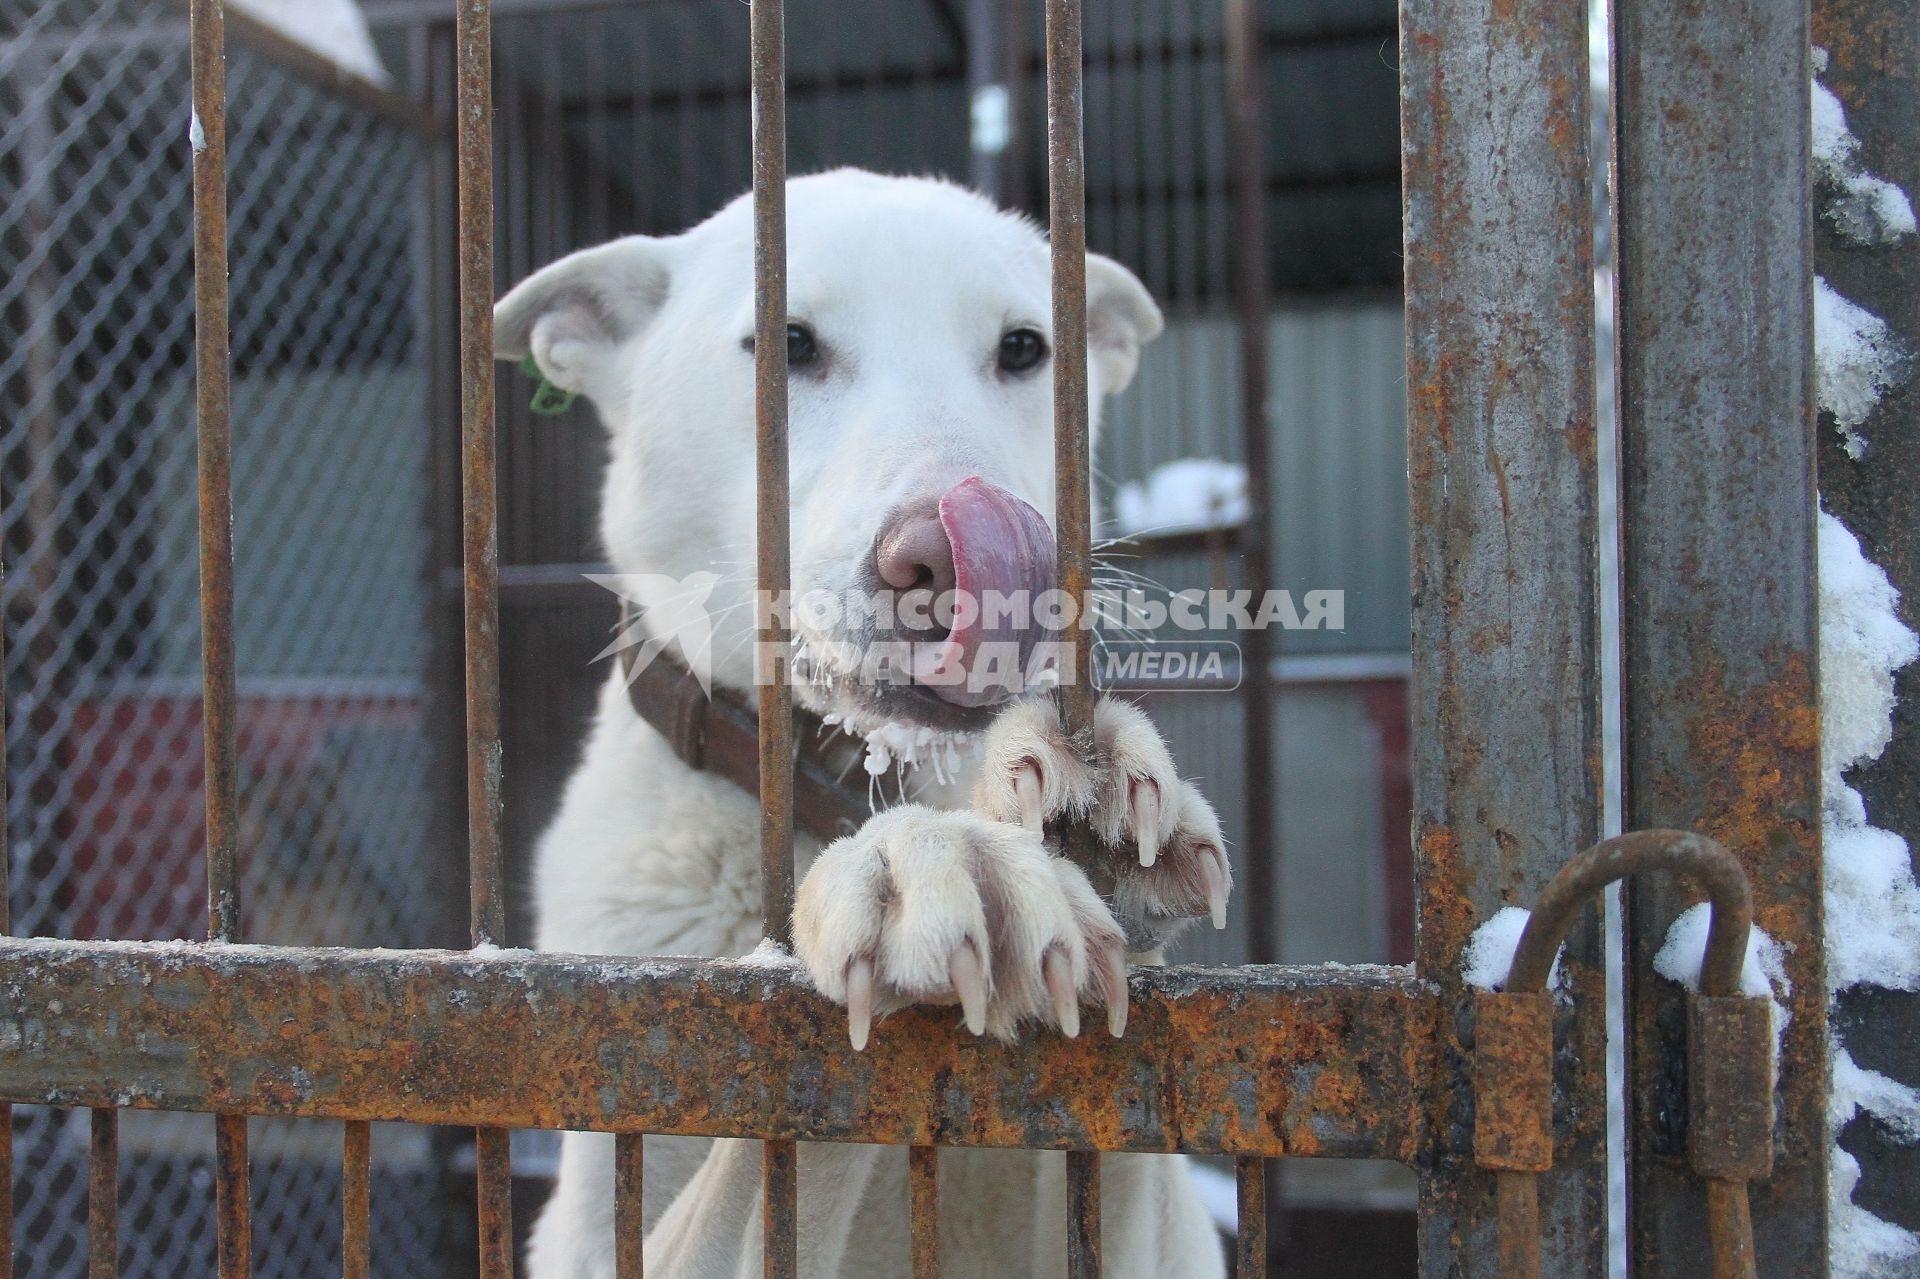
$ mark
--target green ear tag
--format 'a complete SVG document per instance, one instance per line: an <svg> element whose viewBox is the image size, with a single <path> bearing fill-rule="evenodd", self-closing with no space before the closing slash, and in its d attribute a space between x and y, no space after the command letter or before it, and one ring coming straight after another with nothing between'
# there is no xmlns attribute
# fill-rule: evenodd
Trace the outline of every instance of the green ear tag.
<svg viewBox="0 0 1920 1279"><path fill-rule="evenodd" d="M546 378L533 355L529 353L518 365L519 372L539 382L529 406L534 413L544 415L557 415L567 410L575 400L576 393L559 388Z"/></svg>

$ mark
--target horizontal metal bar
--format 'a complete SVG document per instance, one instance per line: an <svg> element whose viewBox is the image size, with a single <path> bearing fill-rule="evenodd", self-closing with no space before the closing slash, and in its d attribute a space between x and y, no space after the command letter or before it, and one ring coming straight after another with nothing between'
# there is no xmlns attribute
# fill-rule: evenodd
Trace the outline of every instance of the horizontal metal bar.
<svg viewBox="0 0 1920 1279"><path fill-rule="evenodd" d="M913 1144L1414 1159L1425 1144L1419 1083L1430 1071L1437 996L1407 970L1381 967L1148 968L1133 973L1127 1037L1033 1035L1013 1046L965 1035L950 1009L907 1010L878 1024L865 1054L846 1049L844 1013L815 994L796 968L744 961L658 960L503 952L394 951L0 939L0 1100L442 1124Z"/></svg>

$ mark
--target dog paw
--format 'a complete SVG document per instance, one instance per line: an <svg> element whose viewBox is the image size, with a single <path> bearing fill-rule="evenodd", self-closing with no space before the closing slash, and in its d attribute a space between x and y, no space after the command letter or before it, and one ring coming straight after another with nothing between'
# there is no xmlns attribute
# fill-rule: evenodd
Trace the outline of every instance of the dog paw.
<svg viewBox="0 0 1920 1279"><path fill-rule="evenodd" d="M872 1020L917 1002L960 1006L968 1030L1011 1040L1022 1022L1038 1022L1077 1036L1082 1002L1106 1006L1110 1033L1122 1036L1127 1016L1124 934L1082 870L1049 852L1038 834L968 812L941 812L909 804L883 813L822 851L797 892L794 917L795 950L820 992L847 1007L850 1040L856 1051L864 1048Z"/></svg>
<svg viewBox="0 0 1920 1279"><path fill-rule="evenodd" d="M1087 820L1109 855L1098 869L1110 877L1113 905L1120 918L1137 921L1153 936L1163 937L1183 920L1207 915L1216 928L1224 928L1232 879L1217 815L1198 789L1180 779L1164 741L1144 711L1127 702L1105 697L1097 703L1091 763L1074 751L1062 729L1053 699L1041 697L1023 700L998 717L985 734L981 778L974 795L975 808L990 817L1038 833L1052 820Z"/></svg>

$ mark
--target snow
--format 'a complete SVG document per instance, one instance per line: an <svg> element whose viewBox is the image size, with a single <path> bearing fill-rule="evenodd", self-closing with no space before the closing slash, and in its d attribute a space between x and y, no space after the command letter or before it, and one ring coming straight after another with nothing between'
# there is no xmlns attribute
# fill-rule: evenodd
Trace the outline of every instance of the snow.
<svg viewBox="0 0 1920 1279"><path fill-rule="evenodd" d="M1697 990L1709 930L1711 907L1703 901L1682 913L1672 924L1654 961L1655 971L1691 990ZM1783 998L1791 994L1791 985L1785 969L1785 949L1757 925L1752 927L1740 980L1740 994L1754 997Z"/></svg>
<svg viewBox="0 0 1920 1279"><path fill-rule="evenodd" d="M775 939L763 938L749 954L741 957L737 962L746 967L786 970L799 969L800 961L784 945Z"/></svg>
<svg viewBox="0 0 1920 1279"><path fill-rule="evenodd" d="M1189 458L1163 464L1142 481L1121 486L1115 497L1115 519L1121 536L1230 527L1243 523L1250 515L1246 467L1219 459Z"/></svg>
<svg viewBox="0 0 1920 1279"><path fill-rule="evenodd" d="M1858 245L1886 244L1916 231L1915 213L1905 193L1895 184L1870 174L1859 157L1860 143L1848 128L1844 107L1838 98L1816 79L1812 85L1812 151L1816 175L1835 189L1824 205L1827 216L1841 236Z"/></svg>
<svg viewBox="0 0 1920 1279"><path fill-rule="evenodd" d="M1513 957L1530 917L1530 912L1519 907L1508 905L1483 922L1468 941L1462 956L1463 979L1469 984L1480 989L1492 991L1502 989L1512 964ZM1549 988L1557 988L1560 980L1560 952L1556 952L1554 963L1549 975Z"/></svg>
<svg viewBox="0 0 1920 1279"><path fill-rule="evenodd" d="M204 151L207 145L207 139L200 119L197 114L197 110L190 107L189 136L191 150L196 154Z"/></svg>
<svg viewBox="0 0 1920 1279"><path fill-rule="evenodd" d="M229 0L231 7L271 27L352 74L387 87L392 81L373 43L367 21L356 0Z"/></svg>
<svg viewBox="0 0 1920 1279"><path fill-rule="evenodd" d="M1897 834L1870 826L1863 797L1844 781L1845 770L1879 756L1891 740L1895 671L1920 657L1920 639L1899 619L1898 594L1883 570L1866 558L1852 532L1827 511L1820 512L1818 537L1825 931L1829 993L1864 984L1920 991L1920 895L1906 841ZM1857 1160L1837 1143L1841 1131L1861 1110L1873 1115L1905 1141L1920 1139L1920 1090L1856 1064L1835 1032L1830 1087L1830 1274L1838 1279L1867 1279L1913 1271L1920 1258L1920 1236L1851 1202L1861 1172Z"/></svg>
<svg viewBox="0 0 1920 1279"><path fill-rule="evenodd" d="M1912 356L1883 320L1838 294L1823 278L1816 277L1814 316L1816 372L1819 407L1833 413L1850 457L1858 460L1864 456L1867 442L1858 430L1884 393L1905 381L1911 370Z"/></svg>

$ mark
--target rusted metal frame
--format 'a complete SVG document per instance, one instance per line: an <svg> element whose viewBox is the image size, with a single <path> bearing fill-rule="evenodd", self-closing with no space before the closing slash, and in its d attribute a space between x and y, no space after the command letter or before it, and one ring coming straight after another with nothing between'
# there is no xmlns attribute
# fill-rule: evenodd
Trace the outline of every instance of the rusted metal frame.
<svg viewBox="0 0 1920 1279"><path fill-rule="evenodd" d="M1818 78L1842 103L1866 170L1920 198L1920 140L1913 127L1920 74L1920 0L1813 0L1813 44L1829 56ZM1848 456L1841 433L1823 423L1817 435L1822 503L1858 537L1864 555L1883 568L1900 595L1907 625L1920 625L1920 485L1920 377L1909 375L1888 389L1858 429L1868 444L1864 460ZM1866 245L1843 233L1831 215L1834 193L1823 183L1816 186L1815 267L1835 291L1884 321L1906 351L1920 351L1920 237L1909 235ZM1829 1010L1835 1034L1858 1064L1911 1085L1920 1084L1920 1061L1911 1047L1920 1040L1920 995L1863 983L1837 993ZM1877 1215L1913 1231L1920 1228L1920 1168L1909 1143L1880 1120L1863 1114L1842 1128L1838 1144L1858 1160L1861 1172L1852 1199ZM1892 739L1878 759L1851 770L1844 779L1862 795L1873 826L1902 835L1910 849L1920 849L1920 720L1908 710L1894 718ZM1911 664L1894 675L1900 707L1920 707L1920 664Z"/></svg>
<svg viewBox="0 0 1920 1279"><path fill-rule="evenodd" d="M1764 999L1740 997L1739 986L1753 915L1752 893L1739 864L1722 845L1692 832L1656 829L1633 832L1600 842L1569 861L1540 897L1520 938L1501 991L1478 993L1475 1004L1475 1163L1497 1175L1499 1273L1506 1279L1535 1279L1541 1268L1538 1177L1553 1167L1553 998L1547 988L1552 966L1568 929L1610 884L1652 872L1682 878L1705 893L1711 905L1708 939L1701 964L1700 993L1689 998L1691 1016L1685 1051L1693 1088L1689 1099L1690 1159L1694 1172L1705 1180L1716 1279L1753 1279L1753 1246L1747 1211L1747 1182L1766 1177L1771 1165L1772 1092L1770 1006Z"/></svg>
<svg viewBox="0 0 1920 1279"><path fill-rule="evenodd" d="M346 1120L343 1126L342 1183L342 1279L368 1279L370 1260L369 1234L370 1208L371 1126L366 1120Z"/></svg>
<svg viewBox="0 0 1920 1279"><path fill-rule="evenodd" d="M470 937L476 946L495 946L505 941L505 903L500 832L503 765L500 732L497 476L492 306L494 289L493 130L491 67L491 5L489 0L458 0L455 16L455 117L458 182L458 264L462 461L462 559L465 578L463 645L466 669L466 733ZM506 1279L512 1272L511 1173L508 1134L502 1127L476 1128L477 1240L482 1279Z"/></svg>
<svg viewBox="0 0 1920 1279"><path fill-rule="evenodd" d="M6 632L7 610L0 603L0 937L11 932L11 867L9 765L9 697L6 685ZM0 1101L0 1279L14 1279L14 1247L12 1105ZM6 571L4 562L0 560L0 601L5 599Z"/></svg>
<svg viewBox="0 0 1920 1279"><path fill-rule="evenodd" d="M1127 1040L1093 1035L1000 1046L954 1033L949 1010L901 1011L876 1024L868 1052L844 1052L844 1019L796 969L730 961L587 958L516 952L381 951L38 940L0 940L0 1023L20 1032L0 1038L0 1100L74 1106L106 1105L299 1117L877 1143L1416 1159L1429 1141L1422 1090L1432 1071L1436 989L1401 968L1143 968L1134 973Z"/></svg>
<svg viewBox="0 0 1920 1279"><path fill-rule="evenodd" d="M1236 1159L1236 1187L1237 1227L1235 1247L1235 1279L1262 1279L1270 1273L1268 1255L1268 1195L1267 1160L1256 1156L1244 1156Z"/></svg>
<svg viewBox="0 0 1920 1279"><path fill-rule="evenodd" d="M1090 1150L1070 1150L1066 1152L1067 1176L1067 1279L1098 1279L1102 1271L1101 1206L1101 1170L1099 1152Z"/></svg>
<svg viewBox="0 0 1920 1279"><path fill-rule="evenodd" d="M224 0L190 0L190 71L194 126L191 131L194 243L197 459L208 934L211 941L230 944L240 937L237 704L234 626L231 447L231 389L226 179L226 84ZM242 1279L250 1270L251 1213L245 1116L221 1113L215 1120L216 1239L217 1269L221 1279Z"/></svg>
<svg viewBox="0 0 1920 1279"><path fill-rule="evenodd" d="M1556 0L1409 0L1400 7L1412 567L1412 714L1417 973L1442 987L1437 1043L1429 1083L1435 1141L1421 1172L1419 1237L1424 1274L1488 1275L1496 1269L1492 1177L1471 1165L1470 994L1459 971L1463 949L1478 924L1506 904L1532 901L1567 854L1602 835L1591 192L1585 8ZM1571 934L1562 972L1576 996L1559 1029L1555 1170L1543 1178L1546 1216L1556 1222L1545 1261L1549 1275L1586 1276L1606 1271L1604 981L1598 911L1587 910Z"/></svg>
<svg viewBox="0 0 1920 1279"><path fill-rule="evenodd" d="M1721 842L1740 859L1754 888L1756 922L1783 945L1791 992L1782 1046L1773 1175L1751 1195L1755 1247L1769 1275L1827 1272L1827 1034L1819 812L1809 116L1809 24L1804 2L1730 7L1703 0L1618 0L1614 8L1620 405L1621 409L1625 825L1696 830ZM1648 879L1626 888L1629 1263L1639 1276L1695 1275L1709 1266L1710 1230L1687 1156L1686 1060L1671 1050L1688 1030L1681 990L1651 970L1672 920L1693 898L1672 885Z"/></svg>
<svg viewBox="0 0 1920 1279"><path fill-rule="evenodd" d="M756 464L756 575L765 607L756 610L756 674L759 721L760 824L763 884L763 936L790 945L795 882L793 859L794 754L793 694L789 673L791 626L784 607L791 585L789 509L786 211L785 25L783 0L751 0L750 11ZM763 1144L763 1264L767 1279L792 1279L797 1267L797 1148L789 1138Z"/></svg>
<svg viewBox="0 0 1920 1279"><path fill-rule="evenodd" d="M909 1219L911 1270L912 1279L938 1279L940 1272L939 1223L939 1148L932 1145L915 1145L909 1148Z"/></svg>
<svg viewBox="0 0 1920 1279"><path fill-rule="evenodd" d="M1086 267L1086 188L1082 78L1083 35L1080 0L1045 0L1049 223L1053 334L1054 520L1058 549L1060 590L1082 605L1091 599L1093 580ZM1098 1152L1072 1149L1067 1155L1068 1265L1069 1279L1096 1279L1100 1272ZM1095 701L1093 631L1076 624L1065 641L1057 699L1062 728L1071 747L1082 759L1093 759ZM1065 836L1066 855L1082 862L1093 857L1092 833L1078 822Z"/></svg>
<svg viewBox="0 0 1920 1279"><path fill-rule="evenodd" d="M615 1135L615 1201L614 1220L616 1279L644 1279L644 1239L645 1233L643 1191L644 1145L642 1133L622 1132Z"/></svg>
<svg viewBox="0 0 1920 1279"><path fill-rule="evenodd" d="M118 1273L118 1111L109 1108L93 1109L90 1115L88 1216L88 1279L113 1279Z"/></svg>

